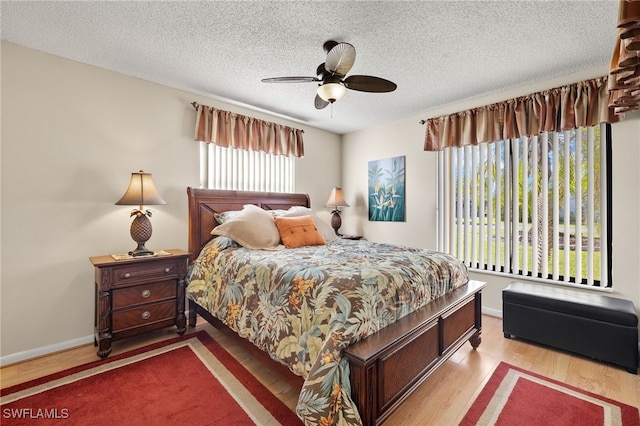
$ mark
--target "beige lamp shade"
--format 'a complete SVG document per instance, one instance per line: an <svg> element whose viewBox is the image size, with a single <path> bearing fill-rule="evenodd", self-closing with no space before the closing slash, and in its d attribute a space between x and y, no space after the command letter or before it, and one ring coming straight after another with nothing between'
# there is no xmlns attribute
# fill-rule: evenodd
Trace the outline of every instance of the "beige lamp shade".
<svg viewBox="0 0 640 426"><path fill-rule="evenodd" d="M135 172L131 174L131 179L128 187L125 193L120 200L115 203L117 205L138 205L141 211L143 209L142 205L162 205L167 204L157 191L153 182L151 173L146 173L141 170L140 172Z"/></svg>
<svg viewBox="0 0 640 426"><path fill-rule="evenodd" d="M349 206L344 199L342 189L338 187L332 189L329 199L325 205L325 207L331 207L335 209L339 207L349 207Z"/></svg>

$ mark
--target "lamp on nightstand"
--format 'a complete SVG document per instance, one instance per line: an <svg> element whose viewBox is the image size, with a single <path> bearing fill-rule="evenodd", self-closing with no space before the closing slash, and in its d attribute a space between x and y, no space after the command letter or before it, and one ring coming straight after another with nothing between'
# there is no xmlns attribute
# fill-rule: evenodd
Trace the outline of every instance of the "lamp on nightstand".
<svg viewBox="0 0 640 426"><path fill-rule="evenodd" d="M331 220L331 224L337 236L341 235L338 231L341 226L341 219L339 207L349 207L349 205L345 202L341 188L337 187L333 188L325 207L333 208Z"/></svg>
<svg viewBox="0 0 640 426"><path fill-rule="evenodd" d="M119 201L114 204L119 205L136 205L140 208L131 212L131 216L136 216L131 224L130 233L132 238L137 244L137 248L130 252L129 255L134 256L140 256L151 255L155 252L149 250L145 247L145 243L149 240L152 234L152 227L149 218L152 214L150 210L143 211L143 205L163 205L168 203L159 195L153 183L151 174L140 171L131 174L131 179L128 187L125 193Z"/></svg>

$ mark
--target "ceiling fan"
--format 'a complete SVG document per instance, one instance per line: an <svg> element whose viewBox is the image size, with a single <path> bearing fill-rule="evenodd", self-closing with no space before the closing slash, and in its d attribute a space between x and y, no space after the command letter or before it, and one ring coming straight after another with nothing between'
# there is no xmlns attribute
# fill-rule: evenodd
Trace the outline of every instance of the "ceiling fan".
<svg viewBox="0 0 640 426"><path fill-rule="evenodd" d="M395 83L382 78L365 75L353 75L345 78L346 74L353 66L356 54L354 46L348 43L330 40L324 43L323 48L327 53L326 61L318 66L316 71L317 77L298 76L266 78L260 81L267 83L284 83L319 82L315 100L315 109L322 109L340 99L345 94L347 89L365 92L381 93L394 91L397 87Z"/></svg>

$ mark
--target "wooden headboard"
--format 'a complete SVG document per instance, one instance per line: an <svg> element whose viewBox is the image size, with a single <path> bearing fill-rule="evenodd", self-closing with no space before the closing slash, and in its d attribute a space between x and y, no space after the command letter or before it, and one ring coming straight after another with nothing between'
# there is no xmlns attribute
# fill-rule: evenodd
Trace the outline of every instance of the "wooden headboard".
<svg viewBox="0 0 640 426"><path fill-rule="evenodd" d="M194 260L202 248L212 237L211 230L218 224L213 214L231 210L241 210L245 204L254 204L266 210L287 209L293 206L299 206L310 207L310 199L308 194L294 193L282 193L224 190L199 189L187 187L188 201L188 248Z"/></svg>

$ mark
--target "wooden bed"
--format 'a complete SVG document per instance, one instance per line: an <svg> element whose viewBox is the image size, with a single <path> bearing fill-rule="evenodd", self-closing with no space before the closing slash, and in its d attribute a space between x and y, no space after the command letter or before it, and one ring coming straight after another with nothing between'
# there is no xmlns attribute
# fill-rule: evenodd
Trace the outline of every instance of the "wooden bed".
<svg viewBox="0 0 640 426"><path fill-rule="evenodd" d="M475 281L470 282L346 349L345 354L350 364L352 396L357 405L364 425L376 425L382 423L422 382L468 340L475 350L481 342L481 291L486 283ZM189 251L195 259L203 247L212 238L210 232L217 224L214 213L232 210L241 210L244 204L255 204L267 210L286 209L292 206L311 207L308 194L296 194L197 189L188 188L189 220L188 224L189 242ZM194 326L198 314L217 327L226 327L195 302L189 299L189 325Z"/></svg>

